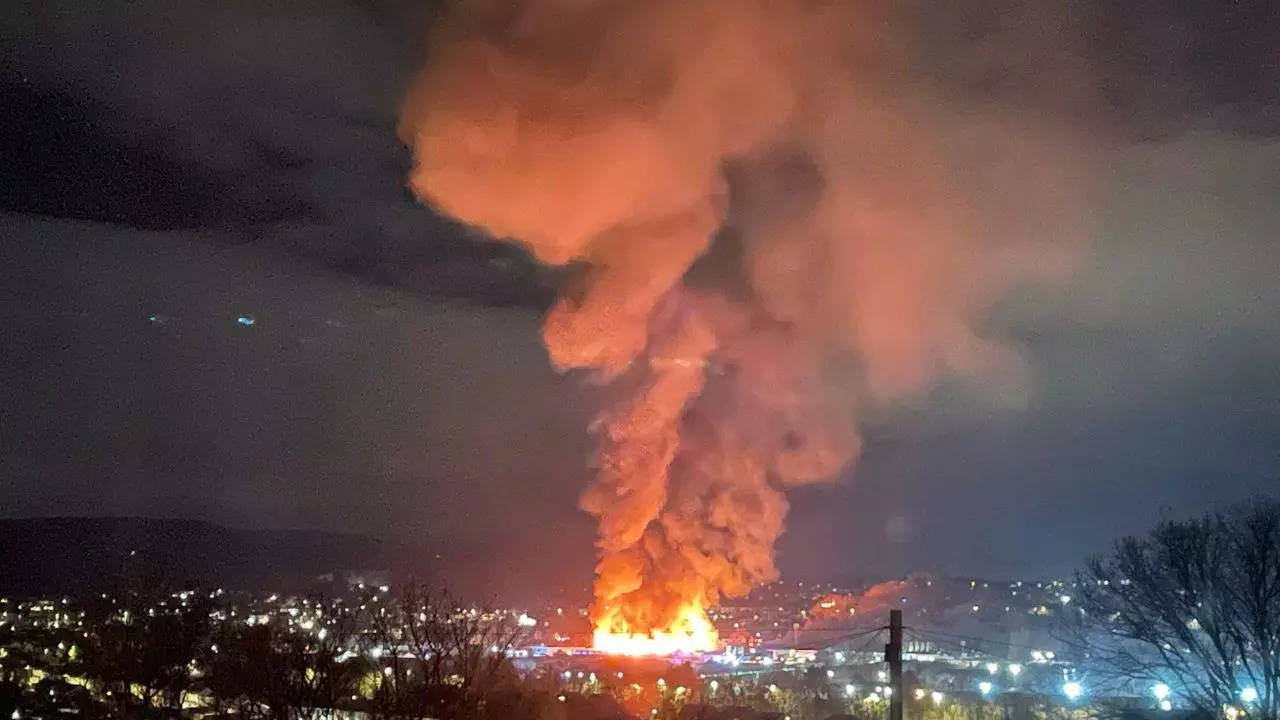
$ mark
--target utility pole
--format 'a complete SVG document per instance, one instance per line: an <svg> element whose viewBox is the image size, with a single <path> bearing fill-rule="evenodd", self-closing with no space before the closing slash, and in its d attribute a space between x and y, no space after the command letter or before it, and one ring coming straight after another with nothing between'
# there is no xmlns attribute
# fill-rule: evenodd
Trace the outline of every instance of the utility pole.
<svg viewBox="0 0 1280 720"><path fill-rule="evenodd" d="M889 642L885 647L885 662L889 664L890 670L890 693L889 720L903 720L904 697L903 691L902 656L902 612L898 609L891 609L889 629L890 634Z"/></svg>

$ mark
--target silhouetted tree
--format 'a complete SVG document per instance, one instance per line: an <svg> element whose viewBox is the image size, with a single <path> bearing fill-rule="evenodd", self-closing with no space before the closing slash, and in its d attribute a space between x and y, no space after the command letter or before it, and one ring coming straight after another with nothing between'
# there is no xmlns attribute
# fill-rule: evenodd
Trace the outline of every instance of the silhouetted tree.
<svg viewBox="0 0 1280 720"><path fill-rule="evenodd" d="M465 720L488 717L485 703L497 693L517 687L520 682L506 656L522 634L516 623L477 608L464 608L452 595L409 583L395 597L370 600L368 630L363 636L365 654L379 667L371 697L371 716L390 720L431 717ZM504 704L509 707L512 701L508 696Z"/></svg>
<svg viewBox="0 0 1280 720"><path fill-rule="evenodd" d="M294 718L305 720L328 716L335 709L358 701L360 681L370 673L370 664L352 653L360 626L358 612L338 612L320 626L305 630L274 621L253 626L226 624L215 636L218 652L210 656L206 680L217 712L233 714L247 720L286 720Z"/></svg>
<svg viewBox="0 0 1280 720"><path fill-rule="evenodd" d="M180 711L188 694L198 690L195 667L209 646L211 603L202 595L194 594L182 601L137 595L103 599L87 609L85 646L78 664L81 671L94 682L100 696L107 698L118 714L129 717Z"/></svg>
<svg viewBox="0 0 1280 720"><path fill-rule="evenodd" d="M1161 523L1148 537L1121 539L1108 556L1093 560L1077 578L1076 611L1066 613L1065 636L1096 670L1092 679L1095 685L1104 683L1147 694L1158 683L1169 685L1174 701L1218 717L1226 705L1247 718L1276 719L1280 697L1280 545L1280 503L1266 499L1225 514L1211 514L1197 520Z"/></svg>

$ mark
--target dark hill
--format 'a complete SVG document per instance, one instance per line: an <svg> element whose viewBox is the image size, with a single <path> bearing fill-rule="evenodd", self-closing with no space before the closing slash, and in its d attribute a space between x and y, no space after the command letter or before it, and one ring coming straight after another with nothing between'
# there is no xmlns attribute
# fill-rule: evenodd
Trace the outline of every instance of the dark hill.
<svg viewBox="0 0 1280 720"><path fill-rule="evenodd" d="M36 518L0 520L0 591L9 594L81 594L119 587L122 582L179 586L210 585L239 589L287 588L312 582L320 575L333 572L340 578L346 571L387 568L388 552L384 542L365 536L302 530L257 530L230 528L197 521L135 518Z"/></svg>

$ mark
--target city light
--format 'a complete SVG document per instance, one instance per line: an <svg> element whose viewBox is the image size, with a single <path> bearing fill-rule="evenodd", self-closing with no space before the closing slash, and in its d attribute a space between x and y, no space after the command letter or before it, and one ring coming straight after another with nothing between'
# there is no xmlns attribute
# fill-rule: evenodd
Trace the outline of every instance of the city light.
<svg viewBox="0 0 1280 720"><path fill-rule="evenodd" d="M994 675L998 673L999 669L998 663L991 662L986 664L986 669L989 674Z"/></svg>
<svg viewBox="0 0 1280 720"><path fill-rule="evenodd" d="M1239 694L1242 701L1246 703L1253 703L1257 701L1259 697L1257 690L1253 687L1246 687L1241 690Z"/></svg>
<svg viewBox="0 0 1280 720"><path fill-rule="evenodd" d="M1172 708L1172 702L1168 699L1164 699L1159 702L1159 708L1163 711L1170 711Z"/></svg>
<svg viewBox="0 0 1280 720"><path fill-rule="evenodd" d="M982 695L987 695L991 692L993 688L993 684L988 681L983 681L978 683L979 689Z"/></svg>
<svg viewBox="0 0 1280 720"><path fill-rule="evenodd" d="M1022 665L1014 663L1009 665L1008 668L1009 673L1016 678L1022 671Z"/></svg>
<svg viewBox="0 0 1280 720"><path fill-rule="evenodd" d="M944 698L944 694L939 691L934 691L929 694L934 705L940 705Z"/></svg>
<svg viewBox="0 0 1280 720"><path fill-rule="evenodd" d="M1062 687L1062 692L1068 699L1073 701L1079 698L1084 693L1083 688L1079 682L1075 681L1067 681Z"/></svg>
<svg viewBox="0 0 1280 720"><path fill-rule="evenodd" d="M844 687L845 695L849 697L853 696L855 694L856 690L855 686L851 684L846 684Z"/></svg>
<svg viewBox="0 0 1280 720"><path fill-rule="evenodd" d="M1152 687L1152 692L1157 700L1164 700L1170 696L1170 687L1164 683L1158 683Z"/></svg>

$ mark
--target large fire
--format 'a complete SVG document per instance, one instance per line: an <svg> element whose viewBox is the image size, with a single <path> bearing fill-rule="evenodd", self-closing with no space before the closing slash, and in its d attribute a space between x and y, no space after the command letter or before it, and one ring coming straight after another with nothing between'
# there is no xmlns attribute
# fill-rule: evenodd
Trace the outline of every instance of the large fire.
<svg viewBox="0 0 1280 720"><path fill-rule="evenodd" d="M544 324L543 339L553 366L609 385L606 406L590 427L598 447L581 507L598 519L594 622L597 649L631 655L711 650L718 641L705 609L778 578L774 547L786 524L788 490L837 479L860 451L859 413L928 388L933 377L950 371L1017 377L1017 359L972 326L1006 290L1036 276L1054 278L1062 255L1045 253L1056 234L1045 214L1060 218L1061 181L1042 199L1033 189L1073 164L1072 155L1009 134L1026 119L989 120L986 112L954 113L950 93L933 109L915 82L901 98L888 91L902 43L884 40L885 9L875 0L696 2L687 0L472 0L454 3L433 25L431 59L409 92L399 131L415 152L411 189L436 210L522 245L542 264L571 267ZM934 116L972 123L935 135L928 130Z"/></svg>
<svg viewBox="0 0 1280 720"><path fill-rule="evenodd" d="M665 629L645 632L634 632L617 613L608 613L596 623L593 638L593 646L598 650L612 654L636 656L702 652L714 650L719 645L717 632L703 609L693 605L686 605L679 613L677 620Z"/></svg>

